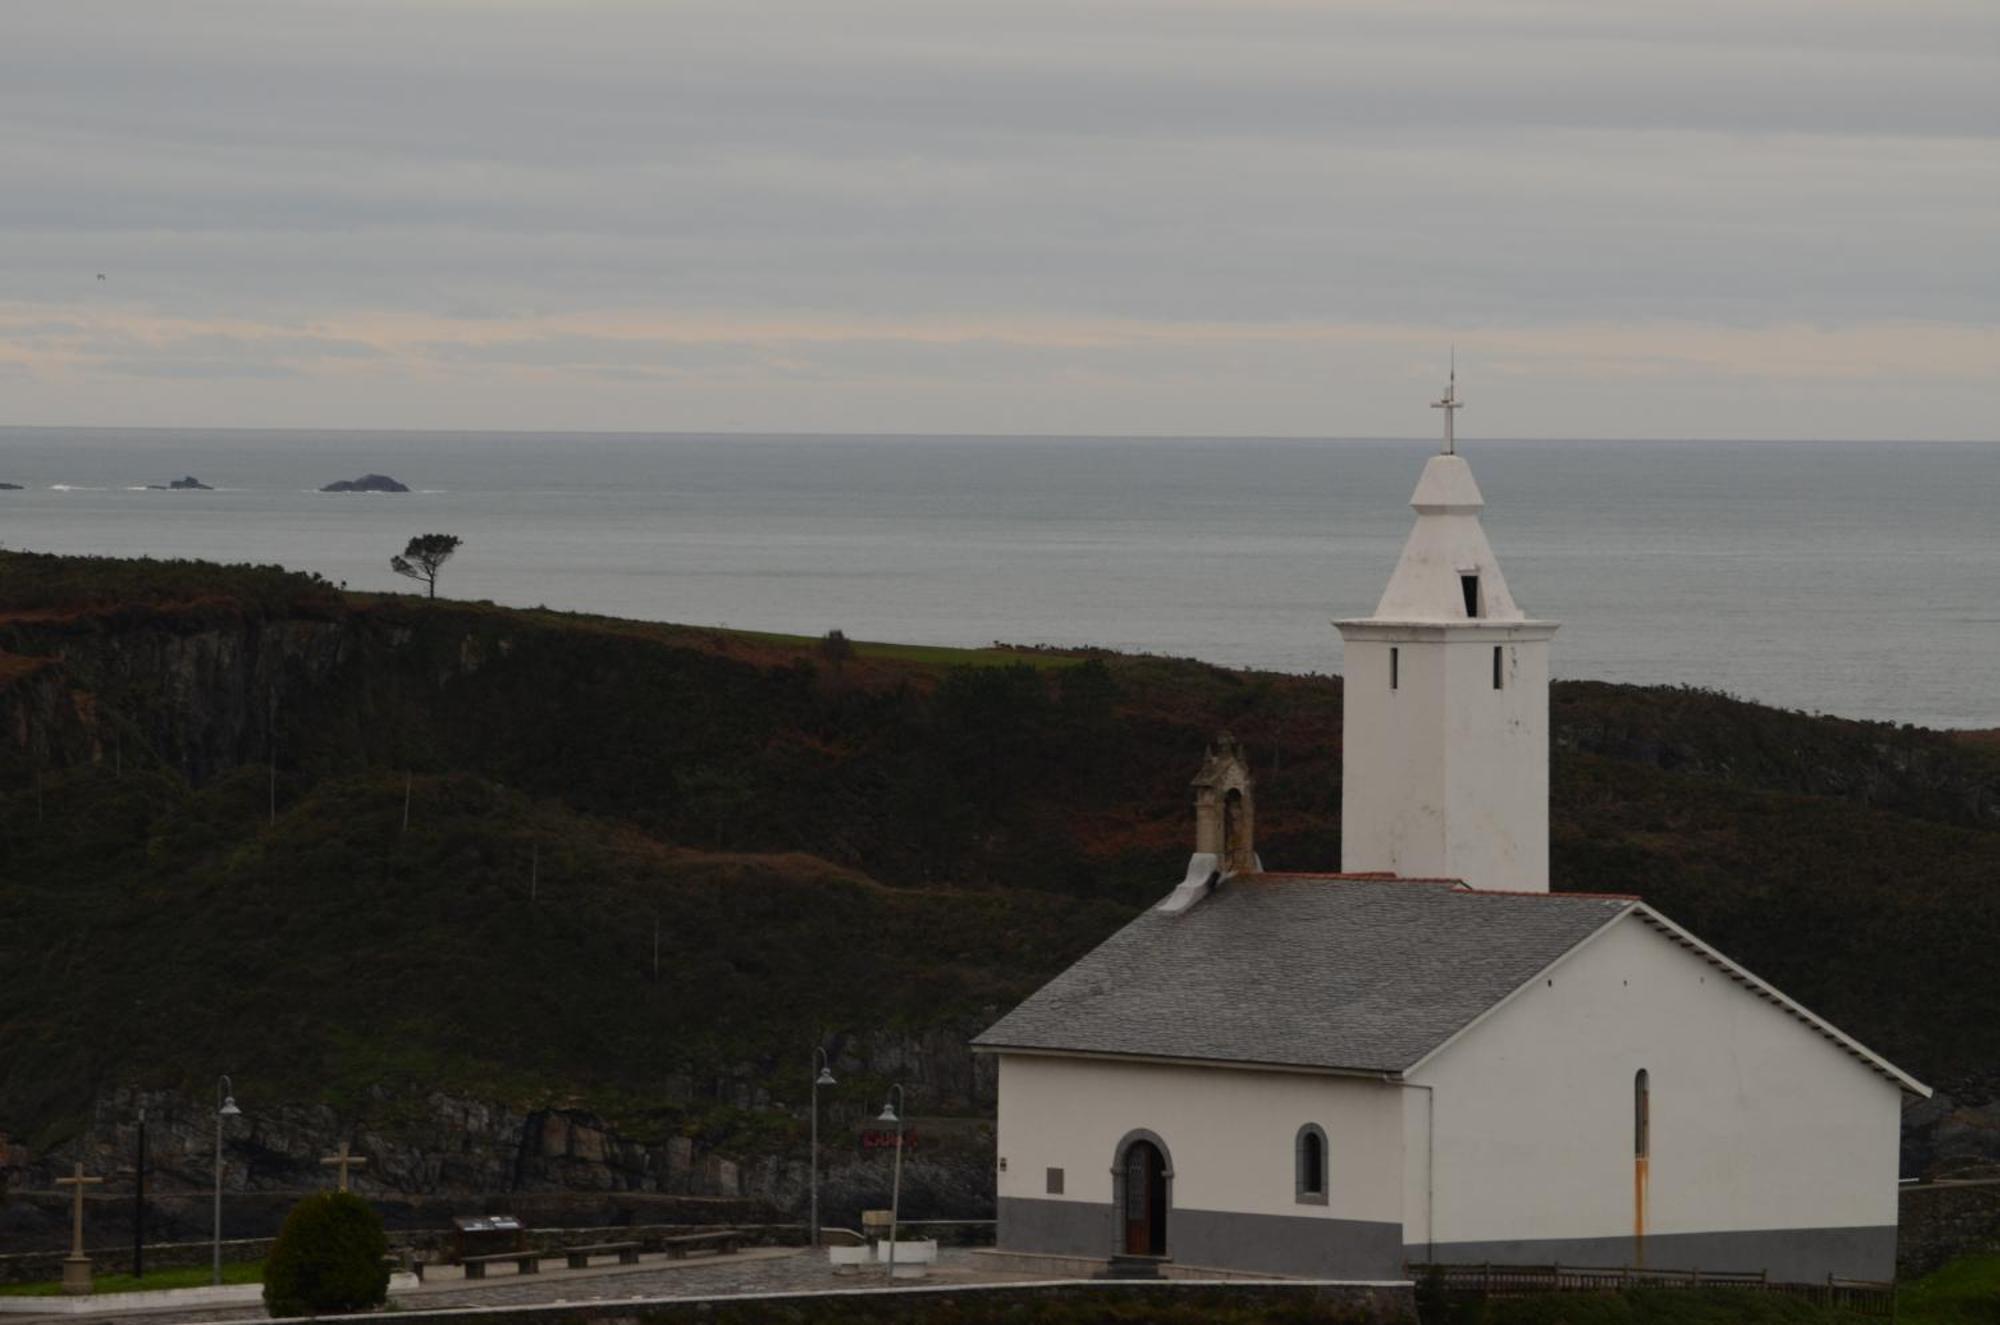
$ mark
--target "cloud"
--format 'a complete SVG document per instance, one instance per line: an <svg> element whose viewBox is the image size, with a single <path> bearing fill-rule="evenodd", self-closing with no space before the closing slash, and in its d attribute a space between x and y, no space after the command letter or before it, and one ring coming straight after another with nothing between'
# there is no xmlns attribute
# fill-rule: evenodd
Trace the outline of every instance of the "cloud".
<svg viewBox="0 0 2000 1325"><path fill-rule="evenodd" d="M675 428L749 427L731 414L734 391L754 391L772 413L758 428L841 430L813 410L865 400L889 430L945 428L934 412L957 391L980 406L970 430L1007 431L990 423L993 391L1028 392L1052 408L1078 410L1086 431L1115 431L1121 402L1141 398L1149 431L1227 431L1235 402L1208 390L1217 371L1284 410L1289 432L1358 434L1409 432L1436 372L1436 348L1456 338L1496 408L1486 432L1531 433L1533 392L1561 383L1566 395L1640 402L1643 408L1607 407L1594 428L1583 414L1555 432L1652 437L1692 431L1670 400L1705 390L1711 398L1791 400L1791 420L1817 421L1816 436L1870 435L1852 422L1918 394L1979 382L2000 356L2000 328L1912 322L1727 328L1681 322L1490 327L1471 333L1437 324L1189 322L1113 317L747 317L723 311L676 313L607 309L499 318L359 311L301 323L192 318L134 307L106 307L60 322L41 306L0 304L0 358L49 394L104 378L280 378L338 389L344 404L329 424L390 427L396 416L355 413L356 401L406 404L412 385L429 385L442 403L478 398L507 426L562 426L562 410L585 400L605 425L658 427L657 401L605 400L605 384L669 386L676 390ZM1075 428L1014 401L1005 414L1029 432ZM1376 412L1340 403L1387 380L1407 384ZM911 400L905 420L892 418L888 402Z"/></svg>
<svg viewBox="0 0 2000 1325"><path fill-rule="evenodd" d="M634 417L676 409L691 389L712 413L761 427L765 379L820 387L826 427L897 427L899 390L922 426L983 426L990 382L1061 380L1073 425L1146 432L1180 415L1190 386L1160 384L1191 371L1231 432L1311 431L1305 397L1272 389L1270 363L1345 354L1355 371L1455 339L1492 346L1491 368L1558 388L1586 373L1666 384L1720 412L1687 422L1704 434L1768 432L1802 417L1776 382L1951 383L1931 396L1886 392L1913 434L1962 435L1987 427L2000 389L1977 363L1999 318L2000 14L1985 0L1730 0L1637 9L1566 0L1284 2L1280 0L893 0L510 4L50 0L12 10L0 72L0 290L19 308L92 328L54 347L23 327L0 357L35 364L43 418L179 409L238 418L250 395L148 397L141 361L285 364L296 391L269 422L310 424L355 408L342 387L357 372L409 384L386 405L477 423L484 401L448 395L473 371L530 373L548 414L596 401L591 382L622 382ZM233 340L118 350L101 342L113 327L242 328ZM1521 432L1578 428L1563 408L1524 403ZM1363 416L1384 427L1404 402L1383 400Z"/></svg>

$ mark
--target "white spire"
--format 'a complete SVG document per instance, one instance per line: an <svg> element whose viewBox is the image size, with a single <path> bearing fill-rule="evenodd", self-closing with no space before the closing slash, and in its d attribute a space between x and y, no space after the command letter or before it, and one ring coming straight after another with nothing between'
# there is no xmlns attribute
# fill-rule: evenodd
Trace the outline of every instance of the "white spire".
<svg viewBox="0 0 2000 1325"><path fill-rule="evenodd" d="M1480 524L1484 500L1465 458L1456 454L1452 414L1458 406L1454 365L1440 409L1445 410L1444 451L1429 457L1411 500L1416 519L1372 617L1338 621L1345 653L1341 861L1348 872L1390 871L1404 876L1461 878L1479 888L1537 892L1548 890L1548 648L1556 623L1530 618L1514 600Z"/></svg>
<svg viewBox="0 0 2000 1325"><path fill-rule="evenodd" d="M1431 407L1444 410L1444 430L1443 455L1455 455L1454 413L1464 405L1457 399L1455 391L1455 344L1451 350L1448 387L1440 401L1432 403Z"/></svg>

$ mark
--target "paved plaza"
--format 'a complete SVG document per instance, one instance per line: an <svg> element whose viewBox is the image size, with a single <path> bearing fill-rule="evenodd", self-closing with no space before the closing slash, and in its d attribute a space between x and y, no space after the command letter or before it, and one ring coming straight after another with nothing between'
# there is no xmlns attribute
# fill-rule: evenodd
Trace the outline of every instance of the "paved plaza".
<svg viewBox="0 0 2000 1325"><path fill-rule="evenodd" d="M677 1260L648 1255L637 1265L602 1265L580 1270L562 1268L559 1256L543 1263L541 1272L524 1276L505 1268L490 1269L486 1280L468 1281L457 1267L431 1266L421 1287L391 1288L390 1307L408 1311L464 1307L580 1303L659 1298L697 1298L836 1290L847 1291L889 1286L881 1266L859 1273L835 1274L824 1251L814 1253L802 1248L753 1248L731 1255L698 1256ZM47 1325L56 1320L102 1325L122 1321L158 1325L197 1321L246 1322L268 1319L261 1307L229 1309L197 1308L69 1317L13 1317L9 1325ZM1047 1276L995 1272L967 1249L944 1249L924 1279L896 1283L981 1284L1032 1282Z"/></svg>

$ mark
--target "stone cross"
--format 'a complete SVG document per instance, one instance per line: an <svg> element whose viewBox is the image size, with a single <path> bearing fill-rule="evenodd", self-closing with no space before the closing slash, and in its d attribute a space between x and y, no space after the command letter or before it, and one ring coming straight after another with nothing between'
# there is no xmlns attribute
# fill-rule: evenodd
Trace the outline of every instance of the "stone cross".
<svg viewBox="0 0 2000 1325"><path fill-rule="evenodd" d="M349 1191L349 1168L365 1166L368 1162L367 1158L351 1154L348 1142L343 1139L337 1153L331 1156L323 1157L320 1163L327 1167L338 1167L338 1190Z"/></svg>
<svg viewBox="0 0 2000 1325"><path fill-rule="evenodd" d="M73 1186L73 1237L71 1253L64 1261L63 1290L65 1294L87 1294L92 1291L90 1261L85 1253L83 1238L85 1188L89 1185L101 1184L105 1179L84 1176L83 1164L79 1161L74 1166L73 1177L55 1179L55 1186Z"/></svg>

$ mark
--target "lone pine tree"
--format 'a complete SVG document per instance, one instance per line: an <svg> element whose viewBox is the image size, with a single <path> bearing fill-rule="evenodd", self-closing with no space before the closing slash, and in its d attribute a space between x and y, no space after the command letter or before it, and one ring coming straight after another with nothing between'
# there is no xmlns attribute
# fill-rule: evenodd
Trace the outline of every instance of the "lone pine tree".
<svg viewBox="0 0 2000 1325"><path fill-rule="evenodd" d="M423 534L411 538L402 554L391 556L391 567L396 574L427 583L430 598L435 596L437 578L443 566L457 551L462 541L458 536L446 534Z"/></svg>

